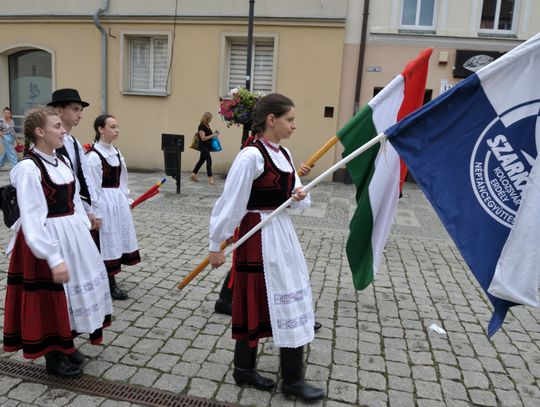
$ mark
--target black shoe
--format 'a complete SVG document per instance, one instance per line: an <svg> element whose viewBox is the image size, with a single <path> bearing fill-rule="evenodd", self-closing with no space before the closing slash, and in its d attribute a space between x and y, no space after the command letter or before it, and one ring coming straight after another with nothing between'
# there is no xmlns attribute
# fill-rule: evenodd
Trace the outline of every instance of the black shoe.
<svg viewBox="0 0 540 407"><path fill-rule="evenodd" d="M271 379L262 376L254 369L246 369L234 368L233 377L237 385L241 385L245 383L249 384L259 390L267 391L273 389L275 386L275 382Z"/></svg>
<svg viewBox="0 0 540 407"><path fill-rule="evenodd" d="M67 357L68 361L75 365L80 366L82 366L89 358L85 355L80 352L81 351L76 350L74 353L67 355Z"/></svg>
<svg viewBox="0 0 540 407"><path fill-rule="evenodd" d="M59 352L52 352L46 355L46 366L47 372L56 376L63 378L76 378L82 375L83 371L80 367L73 364L66 358L66 356Z"/></svg>
<svg viewBox="0 0 540 407"><path fill-rule="evenodd" d="M122 290L116 285L112 285L111 287L110 285L110 290L112 299L117 300L126 300L128 299L128 295L126 291Z"/></svg>
<svg viewBox="0 0 540 407"><path fill-rule="evenodd" d="M315 320L314 326L314 330L317 331L322 327L322 324L316 321Z"/></svg>
<svg viewBox="0 0 540 407"><path fill-rule="evenodd" d="M225 301L220 298L219 297L215 304L214 308L216 313L232 316L232 303L225 302Z"/></svg>
<svg viewBox="0 0 540 407"><path fill-rule="evenodd" d="M302 379L292 383L286 383L285 380L282 384L282 390L285 395L295 396L307 401L313 401L318 400L324 397L325 393L323 389L317 388L308 384Z"/></svg>

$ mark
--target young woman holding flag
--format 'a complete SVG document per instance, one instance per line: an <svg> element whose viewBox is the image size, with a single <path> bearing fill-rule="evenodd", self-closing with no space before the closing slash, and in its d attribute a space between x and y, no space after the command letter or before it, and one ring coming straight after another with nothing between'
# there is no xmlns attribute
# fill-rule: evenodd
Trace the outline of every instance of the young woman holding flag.
<svg viewBox="0 0 540 407"><path fill-rule="evenodd" d="M305 400L318 400L324 396L324 391L305 383L303 372L303 347L314 339L314 321L312 297L308 269L294 227L288 214L283 211L243 244L233 256L234 280L233 289L232 336L236 340L233 377L237 384L247 383L261 390L271 390L275 385L274 381L259 374L255 368L258 340L272 335L275 344L280 348L281 369L283 378L282 391L286 394L300 397ZM295 171L290 152L280 145L281 141L290 138L295 129L295 108L291 99L279 94L271 94L260 99L253 109L253 129L261 135L260 139L242 150L236 158L228 174L223 193L213 208L210 224L210 248L209 260L214 268L224 263L224 253L219 244L230 237L239 224L239 238L292 196L294 200L293 207L309 207L310 201L309 195L303 192L301 182Z"/></svg>

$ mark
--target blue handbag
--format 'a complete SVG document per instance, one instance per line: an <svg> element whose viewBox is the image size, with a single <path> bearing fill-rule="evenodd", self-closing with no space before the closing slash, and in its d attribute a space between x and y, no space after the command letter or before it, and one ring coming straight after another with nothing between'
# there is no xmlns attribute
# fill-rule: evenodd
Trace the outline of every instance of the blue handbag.
<svg viewBox="0 0 540 407"><path fill-rule="evenodd" d="M218 137L216 136L211 139L210 150L212 152L218 152L222 150L222 147Z"/></svg>

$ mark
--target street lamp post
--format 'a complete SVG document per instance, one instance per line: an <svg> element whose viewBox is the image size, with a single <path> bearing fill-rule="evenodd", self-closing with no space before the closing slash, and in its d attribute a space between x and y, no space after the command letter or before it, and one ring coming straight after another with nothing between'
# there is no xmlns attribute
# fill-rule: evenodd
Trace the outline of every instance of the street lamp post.
<svg viewBox="0 0 540 407"><path fill-rule="evenodd" d="M249 7L248 30L247 57L246 69L245 82L245 88L251 92L251 80L252 60L253 38L253 30L254 10L254 6L255 0L249 0ZM243 125L242 142L242 146L244 143L248 137L251 129L251 123L247 123Z"/></svg>

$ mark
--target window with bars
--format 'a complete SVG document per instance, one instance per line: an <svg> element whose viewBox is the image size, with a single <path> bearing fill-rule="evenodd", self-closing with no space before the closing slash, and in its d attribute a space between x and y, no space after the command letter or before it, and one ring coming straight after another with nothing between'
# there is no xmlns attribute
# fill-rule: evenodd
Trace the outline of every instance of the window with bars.
<svg viewBox="0 0 540 407"><path fill-rule="evenodd" d="M127 45L127 62L128 66L126 72L128 76L124 82L124 90L128 92L135 92L161 94L167 93L167 80L170 54L169 56L168 36L154 36L130 35L125 37Z"/></svg>
<svg viewBox="0 0 540 407"><path fill-rule="evenodd" d="M482 11L480 25L480 29L483 30L507 32L514 31L514 20L517 8L517 0L483 0Z"/></svg>
<svg viewBox="0 0 540 407"><path fill-rule="evenodd" d="M434 28L435 0L403 0L402 14L401 19L401 27L428 28Z"/></svg>
<svg viewBox="0 0 540 407"><path fill-rule="evenodd" d="M274 70L275 42L273 37L267 37L263 38L254 38L254 43L252 55L251 86L251 91L257 92L270 93L274 90ZM246 78L245 80L247 61L247 38L230 37L227 39L228 51L228 71L226 87L226 91L236 88L245 87Z"/></svg>

